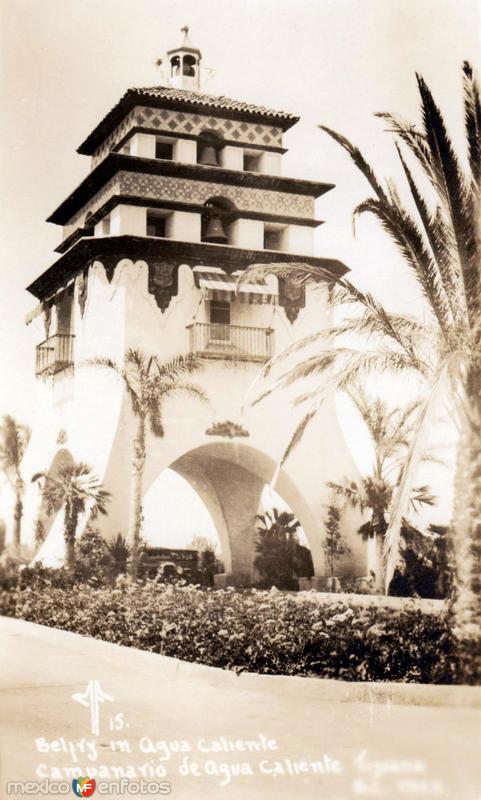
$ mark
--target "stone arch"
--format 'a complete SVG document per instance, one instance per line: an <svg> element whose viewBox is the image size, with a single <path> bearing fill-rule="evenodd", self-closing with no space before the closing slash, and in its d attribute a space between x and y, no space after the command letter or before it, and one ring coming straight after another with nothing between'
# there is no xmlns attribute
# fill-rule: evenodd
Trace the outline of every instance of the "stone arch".
<svg viewBox="0 0 481 800"><path fill-rule="evenodd" d="M255 520L264 486L270 483L277 469L276 462L269 456L252 446L233 442L213 442L190 450L176 459L169 468L181 475L195 490L208 509L218 533L226 572L234 583L248 584L252 582L255 551ZM281 468L276 483L276 490L290 507L302 525L312 553L315 571L318 575L323 571L324 561L317 523L311 510L293 480Z"/></svg>

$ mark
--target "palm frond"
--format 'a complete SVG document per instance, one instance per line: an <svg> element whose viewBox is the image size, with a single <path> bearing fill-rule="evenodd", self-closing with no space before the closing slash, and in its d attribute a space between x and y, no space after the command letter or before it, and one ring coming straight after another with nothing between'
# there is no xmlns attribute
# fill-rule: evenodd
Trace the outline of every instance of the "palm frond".
<svg viewBox="0 0 481 800"><path fill-rule="evenodd" d="M164 395L169 396L172 394L184 394L205 403L210 403L210 399L204 390L200 387L194 384L187 383L181 382L183 383L170 384L159 392L161 397Z"/></svg>
<svg viewBox="0 0 481 800"><path fill-rule="evenodd" d="M410 494L409 503L411 507L414 511L418 511L419 507L424 505L433 506L436 504L436 497L431 492L428 486L422 486L418 487L413 487Z"/></svg>
<svg viewBox="0 0 481 800"><path fill-rule="evenodd" d="M419 190L399 147L396 142L397 151L407 179L411 194L413 198L428 242L434 257L433 268L437 268L440 282L444 290L449 309L453 320L461 320L463 308L459 308L459 299L464 297L464 288L462 284L462 276L457 251L452 246L449 234L449 228L441 219L439 214L430 213L426 203Z"/></svg>
<svg viewBox="0 0 481 800"><path fill-rule="evenodd" d="M31 437L31 432L29 427L16 421L12 416L7 414L3 418L0 428L0 466L8 480L17 479L20 475L20 466Z"/></svg>
<svg viewBox="0 0 481 800"><path fill-rule="evenodd" d="M387 591L399 560L402 521L408 507L414 479L424 449L427 430L431 422L431 418L438 398L440 386L445 379L448 366L447 360L439 370L430 390L420 404L419 410L413 430L411 443L407 454L398 488L394 496L384 543L384 556L386 563L385 585Z"/></svg>
<svg viewBox="0 0 481 800"><path fill-rule="evenodd" d="M363 512L365 507L363 494L359 486L355 482L345 479L343 484L329 481L326 485L330 488L335 495L344 499L354 508L359 508Z"/></svg>
<svg viewBox="0 0 481 800"><path fill-rule="evenodd" d="M420 96L425 135L431 154L431 159L439 179L439 189L448 210L451 224L455 237L461 265L465 274L466 296L469 303L471 286L469 242L472 223L467 207L466 183L452 144L447 132L443 117L433 98L430 90L422 77L418 73L417 78Z"/></svg>
<svg viewBox="0 0 481 800"><path fill-rule="evenodd" d="M374 116L384 120L390 126L388 130L398 136L401 141L413 154L424 173L430 177L431 183L435 184L435 178L432 167L430 151L424 134L417 130L415 126L397 116L387 112L376 112Z"/></svg>
<svg viewBox="0 0 481 800"><path fill-rule="evenodd" d="M349 155L355 165L368 181L371 186L374 190L379 199L386 199L385 191L376 177L372 168L362 154L360 150L345 137L324 125L318 126L340 145Z"/></svg>
<svg viewBox="0 0 481 800"><path fill-rule="evenodd" d="M441 283L436 265L434 260L424 245L419 229L408 213L391 197L390 202L386 203L372 198L364 201L358 205L353 214L357 215L368 212L377 217L386 231L395 243L413 272L423 294L426 298L444 336L448 339L452 319L450 307Z"/></svg>
<svg viewBox="0 0 481 800"><path fill-rule="evenodd" d="M156 365L158 374L160 378L173 382L177 379L191 374L202 366L202 361L193 353L189 353L185 355L178 355L163 363L155 358Z"/></svg>
<svg viewBox="0 0 481 800"><path fill-rule="evenodd" d="M132 367L141 374L145 374L147 372L148 358L139 348L129 348L125 354L125 363L127 368Z"/></svg>
<svg viewBox="0 0 481 800"><path fill-rule="evenodd" d="M126 367L122 368L117 362L108 357L97 357L85 360L84 365L91 366L107 370L113 373L122 380L130 398L134 409L138 409L141 404L139 385L141 378L137 365L139 362L139 356L138 351L132 350L128 350L125 356L125 361Z"/></svg>
<svg viewBox="0 0 481 800"><path fill-rule="evenodd" d="M464 62L463 67L463 82L465 113L465 124L468 147L469 161L473 179L475 185L479 187L481 183L481 104L479 91L475 81L472 67L468 62Z"/></svg>
<svg viewBox="0 0 481 800"><path fill-rule="evenodd" d="M302 418L296 427L282 456L280 463L280 467L284 464L290 455L300 442L301 441L307 427L313 420L318 412L318 408L314 408L309 410Z"/></svg>

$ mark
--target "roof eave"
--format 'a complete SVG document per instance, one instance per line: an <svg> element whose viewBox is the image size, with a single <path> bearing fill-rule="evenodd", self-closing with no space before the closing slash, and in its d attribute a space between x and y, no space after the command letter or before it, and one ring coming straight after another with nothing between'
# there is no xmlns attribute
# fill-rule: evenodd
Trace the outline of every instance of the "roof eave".
<svg viewBox="0 0 481 800"><path fill-rule="evenodd" d="M201 180L213 177L233 185L245 185L251 188L262 188L283 191L290 191L295 194L305 195L317 198L334 188L334 184L284 177L273 176L194 164L186 164L158 159L149 159L117 153L110 153L74 190L64 202L47 218L48 222L63 225L100 189L103 184L121 170L146 174L158 174L172 176L188 177L195 180Z"/></svg>
<svg viewBox="0 0 481 800"><path fill-rule="evenodd" d="M177 254L180 263L187 263L191 261L199 263L229 262L235 265L242 262L245 268L248 264L273 262L294 263L310 263L331 272L334 277L341 277L351 270L340 261L313 256L306 256L277 251L251 250L231 246L199 242L183 242L174 240L124 235L113 237L91 238L82 239L56 261L27 287L27 291L40 300L45 299L65 281L73 277L89 262L111 256L119 259L132 257L138 260L140 255L147 259L161 255L171 256Z"/></svg>
<svg viewBox="0 0 481 800"><path fill-rule="evenodd" d="M284 132L298 122L301 117L280 112L278 116L259 112L217 108L213 106L197 104L193 101L156 97L141 93L134 89L129 89L80 145L76 152L83 155L92 155L109 134L122 119L126 113L141 102L142 105L157 107L165 107L200 113L204 111L224 118L243 119L267 123L281 128Z"/></svg>

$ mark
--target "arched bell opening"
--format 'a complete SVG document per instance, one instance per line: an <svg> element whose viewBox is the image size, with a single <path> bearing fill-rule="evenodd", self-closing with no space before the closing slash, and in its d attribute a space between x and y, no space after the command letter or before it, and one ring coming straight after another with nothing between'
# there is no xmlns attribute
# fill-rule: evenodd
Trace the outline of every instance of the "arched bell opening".
<svg viewBox="0 0 481 800"><path fill-rule="evenodd" d="M197 73L198 63L197 58L192 55L183 55L183 66L182 71L184 76L189 77L195 78Z"/></svg>
<svg viewBox="0 0 481 800"><path fill-rule="evenodd" d="M181 63L181 59L179 55L175 55L170 59L171 71L171 77L176 77L180 75L182 66Z"/></svg>
<svg viewBox="0 0 481 800"><path fill-rule="evenodd" d="M202 214L201 225L201 240L205 242L219 244L230 244L230 233L229 228L231 224L237 216L237 210L235 204L227 198L221 197L212 197L205 202Z"/></svg>
<svg viewBox="0 0 481 800"><path fill-rule="evenodd" d="M221 166L221 151L224 145L223 137L215 130L206 129L200 133L197 142L197 163L204 166Z"/></svg>

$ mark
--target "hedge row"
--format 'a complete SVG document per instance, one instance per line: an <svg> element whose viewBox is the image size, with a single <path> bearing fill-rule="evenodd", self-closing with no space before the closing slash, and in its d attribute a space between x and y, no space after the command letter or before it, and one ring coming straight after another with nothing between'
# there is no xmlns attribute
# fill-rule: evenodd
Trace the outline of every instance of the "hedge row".
<svg viewBox="0 0 481 800"><path fill-rule="evenodd" d="M36 585L11 587L0 593L0 613L116 643L212 666L259 673L314 676L352 681L399 681L433 683L455 683L456 675L453 643L443 616L427 613L407 607L401 611L371 607L348 607L341 600L322 605L308 595L301 598L272 591L208 590L193 586L161 585L154 581L133 585L120 578L114 588L98 588L83 584L71 588L44 581Z"/></svg>

